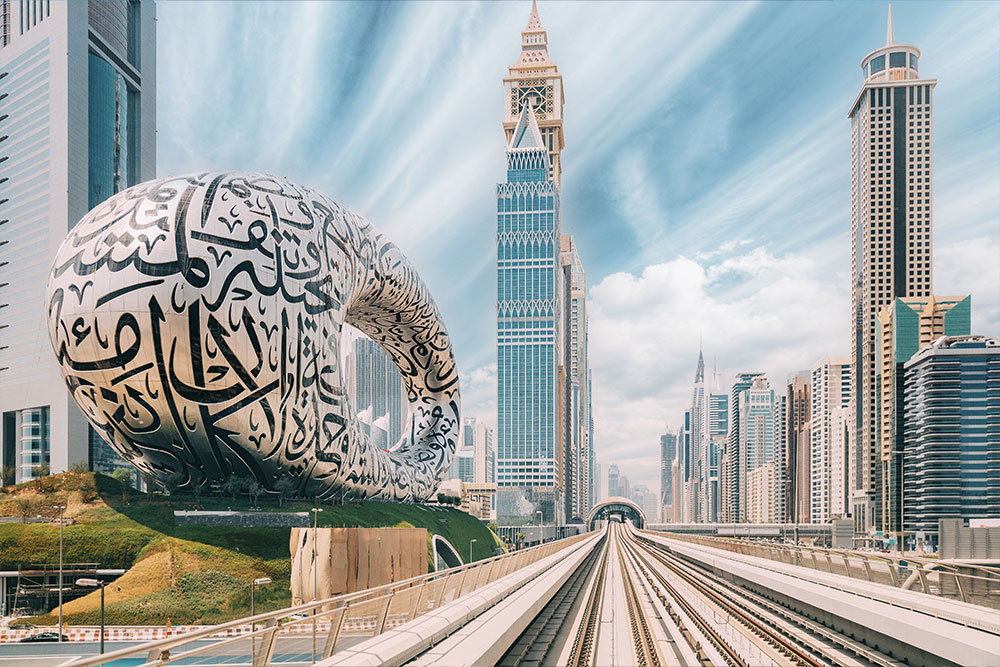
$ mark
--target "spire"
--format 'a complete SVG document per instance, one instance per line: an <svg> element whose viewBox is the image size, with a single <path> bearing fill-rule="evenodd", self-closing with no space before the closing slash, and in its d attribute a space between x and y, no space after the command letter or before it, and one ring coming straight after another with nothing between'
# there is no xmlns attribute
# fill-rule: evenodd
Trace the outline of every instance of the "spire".
<svg viewBox="0 0 1000 667"><path fill-rule="evenodd" d="M537 10L537 4L535 0L533 0L532 8L530 13L529 20L524 32L534 32L543 30L540 21Z"/></svg>
<svg viewBox="0 0 1000 667"><path fill-rule="evenodd" d="M701 349L699 349L699 355L696 372L695 383L702 382L704 381L704 361L703 354Z"/></svg>
<svg viewBox="0 0 1000 667"><path fill-rule="evenodd" d="M522 33L522 51L514 68L528 68L545 67L553 65L547 51L547 34L541 24L537 10L537 6L534 1L528 23Z"/></svg>
<svg viewBox="0 0 1000 667"><path fill-rule="evenodd" d="M894 44L893 24L892 15L892 7L891 2L888 6L888 18L887 25L886 42L886 46L890 46Z"/></svg>
<svg viewBox="0 0 1000 667"><path fill-rule="evenodd" d="M527 103L522 106L521 113L510 140L509 150L520 149L544 149L545 147L531 103Z"/></svg>

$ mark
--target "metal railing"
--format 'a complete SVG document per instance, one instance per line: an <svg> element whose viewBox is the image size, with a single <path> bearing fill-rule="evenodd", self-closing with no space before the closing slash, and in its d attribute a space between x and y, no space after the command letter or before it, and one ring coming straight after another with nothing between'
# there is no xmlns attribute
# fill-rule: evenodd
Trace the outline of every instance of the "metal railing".
<svg viewBox="0 0 1000 667"><path fill-rule="evenodd" d="M1000 568L951 562L895 557L889 554L871 554L855 551L818 548L717 537L694 536L670 533L658 533L677 540L809 568L873 583L878 583L906 590L911 590L1000 610Z"/></svg>
<svg viewBox="0 0 1000 667"><path fill-rule="evenodd" d="M249 657L253 667L265 667L275 659L280 637L285 644L281 663L312 663L332 656L339 643L349 637L371 637L398 626L576 543L590 534L578 535L465 565L354 593L346 594L187 632L170 638L153 641L100 655L84 657L66 663L63 667L90 667L127 658L146 657L146 662L135 667L153 667L183 660L187 664L198 664L194 657L211 655L216 661L223 658Z"/></svg>

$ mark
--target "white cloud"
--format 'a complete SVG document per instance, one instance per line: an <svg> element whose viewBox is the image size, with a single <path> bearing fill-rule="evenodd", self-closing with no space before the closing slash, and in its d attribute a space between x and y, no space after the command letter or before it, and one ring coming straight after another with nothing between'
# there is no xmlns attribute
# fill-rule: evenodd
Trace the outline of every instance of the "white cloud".
<svg viewBox="0 0 1000 667"><path fill-rule="evenodd" d="M941 295L972 295L972 334L1000 335L1000 242L995 238L981 237L936 247L934 262L934 292Z"/></svg>
<svg viewBox="0 0 1000 667"><path fill-rule="evenodd" d="M611 275L592 288L588 309L590 316L590 353L594 375L595 444L600 462L614 460L631 480L659 488L659 437L667 426L675 430L680 424L693 381L700 337L709 369L716 365L728 383L737 371L766 371L774 386L782 386L789 373L810 366L824 356L849 353L849 280L828 257L802 254L775 256L764 247L755 247L742 254L713 264L684 257L646 267L639 276L622 273Z"/></svg>
<svg viewBox="0 0 1000 667"><path fill-rule="evenodd" d="M486 423L492 428L496 429L497 399L497 365L495 362L477 368L468 373L460 373L460 384L462 400L462 417L474 417Z"/></svg>

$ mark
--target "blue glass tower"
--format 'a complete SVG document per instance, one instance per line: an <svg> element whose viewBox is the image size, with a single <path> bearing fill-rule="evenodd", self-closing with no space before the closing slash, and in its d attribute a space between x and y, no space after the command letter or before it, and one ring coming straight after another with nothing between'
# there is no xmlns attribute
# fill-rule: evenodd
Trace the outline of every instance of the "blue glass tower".
<svg viewBox="0 0 1000 667"><path fill-rule="evenodd" d="M559 192L550 170L549 152L543 139L531 103L526 103L522 108L507 149L507 181L497 186L497 247L498 269L497 315L498 373L498 435L497 484L502 487L518 486L526 490L558 486L557 442L559 423L560 304L559 275L560 241Z"/></svg>

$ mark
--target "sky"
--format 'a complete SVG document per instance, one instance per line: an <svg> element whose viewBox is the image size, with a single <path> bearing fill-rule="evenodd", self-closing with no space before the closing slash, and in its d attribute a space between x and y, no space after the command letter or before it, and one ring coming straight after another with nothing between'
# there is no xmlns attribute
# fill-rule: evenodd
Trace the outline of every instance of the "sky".
<svg viewBox="0 0 1000 667"><path fill-rule="evenodd" d="M861 58L886 42L885 2L657 3L541 2L537 8L565 87L562 230L573 234L587 274L595 443L599 463L616 463L631 482L659 488L659 434L680 427L702 345L707 365L731 380L740 371L766 371L774 387L825 357L850 354L850 106L862 86ZM531 3L526 1L485 3L163 2L157 5L157 175L216 169L271 172L319 190L364 215L399 245L428 284L449 329L461 374L464 414L496 424L495 269L495 185L505 179L502 78L517 58ZM933 111L934 293L973 295L973 333L1000 335L1000 3L904 2L893 6L895 43L919 46L921 77L937 79Z"/></svg>

